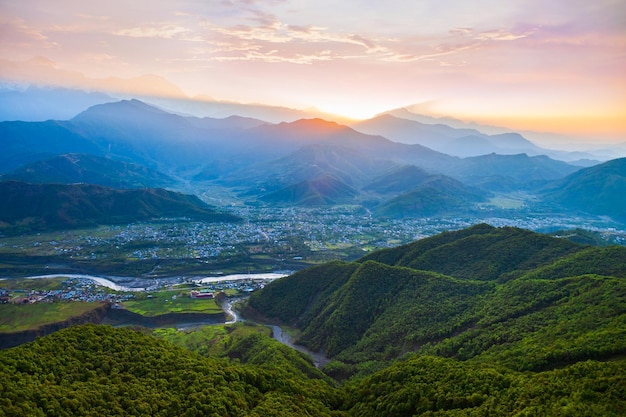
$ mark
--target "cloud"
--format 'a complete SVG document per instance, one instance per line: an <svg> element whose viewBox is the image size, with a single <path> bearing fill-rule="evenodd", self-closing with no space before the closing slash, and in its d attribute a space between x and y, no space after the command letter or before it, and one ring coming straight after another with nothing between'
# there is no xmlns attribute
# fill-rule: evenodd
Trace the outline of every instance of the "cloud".
<svg viewBox="0 0 626 417"><path fill-rule="evenodd" d="M306 97L349 95L364 101L369 94L376 103L389 96L405 102L444 96L496 96L499 90L507 93L494 99L494 110L514 102L516 91L527 109L526 97L553 94L552 109L575 101L596 107L600 97L620 97L623 104L626 37L624 0L533 0L482 0L479 5L463 0L409 2L405 0L379 2L352 0L179 0L112 0L106 3L75 0L37 0L21 1L0 1L0 59L26 60L38 55L51 57L62 68L70 68L93 77L121 76L130 77L147 72L169 77L190 91L228 98L261 100L272 95ZM559 104L558 97L569 98Z"/></svg>
<svg viewBox="0 0 626 417"><path fill-rule="evenodd" d="M7 18L0 17L0 36L3 44L12 44L24 47L32 47L36 45L40 47L49 48L57 45L52 41L39 30L32 27L27 24L26 21L19 17Z"/></svg>
<svg viewBox="0 0 626 417"><path fill-rule="evenodd" d="M477 31L470 27L457 27L451 29L445 34L414 40L406 38L397 40L397 45L412 45L403 49L391 47L384 48L385 54L379 59L390 62L399 62L404 63L426 61L439 61L439 66L452 67L458 67L470 65L467 54L471 52L475 57L480 57L480 51L492 47L500 42L512 42L527 38L535 33L535 28L522 31L499 29ZM463 56L455 62L449 60L440 60L440 58L452 57L456 55Z"/></svg>
<svg viewBox="0 0 626 417"><path fill-rule="evenodd" d="M180 38L180 35L189 33L189 29L185 27L172 24L158 24L156 25L139 26L135 27L122 29L114 31L113 34L119 36L124 36L138 38L154 38L171 39Z"/></svg>
<svg viewBox="0 0 626 417"><path fill-rule="evenodd" d="M228 56L214 56L210 60L223 62L228 61L260 61L272 63L310 64L317 61L328 61L334 59L332 52L327 50L314 54L305 54L281 55L278 50L274 50L261 52L253 50L249 50L244 53Z"/></svg>
<svg viewBox="0 0 626 417"><path fill-rule="evenodd" d="M361 57L386 50L381 44L379 39L372 39L356 33L348 33L334 32L325 27L310 25L290 25L279 20L276 16L265 13L261 14L256 13L249 20L256 24L240 24L229 26L223 26L207 21L204 28L208 31L207 42L215 46L215 60L221 61L228 60L248 60L272 62L285 62L306 64L318 61L324 61L332 59L349 59L355 57ZM241 51L241 55L220 55L220 52L230 52Z"/></svg>
<svg viewBox="0 0 626 417"><path fill-rule="evenodd" d="M454 37L469 39L480 41L512 41L525 38L533 34L536 30L536 28L532 28L522 32L510 31L504 29L488 30L478 32L473 29L474 28L465 27L461 28L454 28L449 31L449 34Z"/></svg>

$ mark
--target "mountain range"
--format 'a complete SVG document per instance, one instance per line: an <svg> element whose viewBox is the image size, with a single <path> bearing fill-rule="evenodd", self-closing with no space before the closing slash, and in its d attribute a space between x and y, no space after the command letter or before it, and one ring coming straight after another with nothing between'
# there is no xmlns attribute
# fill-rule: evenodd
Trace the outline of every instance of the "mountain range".
<svg viewBox="0 0 626 417"><path fill-rule="evenodd" d="M34 183L55 183L66 184L83 183L99 185L114 188L139 188L162 187L174 185L175 180L159 172L134 163L130 163L87 154L63 154L50 159L37 161L23 166L9 173L0 176L0 180L13 180Z"/></svg>
<svg viewBox="0 0 626 417"><path fill-rule="evenodd" d="M473 129L456 129L442 125L427 125L389 115L383 115L352 127L316 118L273 124L258 119L235 116L220 119L174 114L137 100L125 100L95 105L67 121L22 122L0 122L0 142L4 151L0 156L0 170L9 178L40 182L86 182L115 187L148 186L188 189L207 183L236 190L241 199L252 204L279 205L328 205L342 203L365 205L379 216L403 217L472 212L493 193L528 192L544 196L549 202L548 194L541 194L542 187L558 187L558 182L582 168L544 155L532 155L542 150L517 134L485 135ZM362 133L355 129L373 128L384 127L391 134L432 146L467 141L477 141L492 144L484 150L507 150L507 154L492 153L468 157L453 156L417 143L399 143L379 135ZM407 166L431 176L427 187L418 176L405 178L403 188L397 189L390 185L383 191L385 181L392 181L393 173ZM587 212L621 219L620 214L605 205ZM81 154L81 165L75 162L71 176L67 171L68 154ZM89 172L109 172L110 180L85 174ZM596 189L588 188L589 199L593 200ZM572 204L560 204L560 208L570 208ZM624 186L618 181L615 186L619 189ZM602 172L602 164L595 168Z"/></svg>
<svg viewBox="0 0 626 417"><path fill-rule="evenodd" d="M478 156L493 153L504 155L508 155L524 153L532 156L545 155L583 166L593 164L594 155L588 153L556 151L539 147L518 133L510 132L490 134L485 134L473 128L463 127L454 128L446 124L442 124L436 119L426 123L414 120L418 116L406 111L395 110L367 120L350 124L357 130L365 133L380 135L397 142L411 144L420 144L443 153L460 157ZM397 113L409 118L396 117Z"/></svg>
<svg viewBox="0 0 626 417"><path fill-rule="evenodd" d="M121 190L88 184L34 184L15 181L2 181L0 185L0 233L11 234L94 226L100 224L116 224L152 220L164 217L185 218L212 222L219 221L239 221L239 217L226 213L221 213L208 206L196 197L162 189L143 189Z"/></svg>
<svg viewBox="0 0 626 417"><path fill-rule="evenodd" d="M512 227L496 227L483 223L385 249L368 251L342 261L319 263L267 284L239 304L245 322L185 331L137 329L90 325L70 327L0 353L0 415L45 415L264 416L473 416L496 415L619 416L626 412L626 246L588 246L598 236L586 231L560 232L552 236ZM57 111L61 120L42 118L56 109L36 105L35 96L50 101L54 93L32 89L19 94L0 94L0 103L15 103L15 108L0 110L0 119L32 111L31 119L0 121L0 235L6 236L171 218L208 222L245 222L244 227L266 234L268 244L303 245L272 232L275 213L318 215L335 205L357 206L358 216L386 231L389 224L408 226L410 218L452 218L469 224L506 210L489 208L501 197L522 196L533 206L525 211L512 209L510 218L537 212L626 223L626 158L599 162L590 154L558 152L543 149L519 134L423 117L401 108L364 122L342 124L302 111L268 106L155 98L152 105L137 99L116 101L103 94L65 91L68 107ZM214 189L242 205L263 207L260 223L230 214L228 207L211 207L193 193L209 200ZM176 92L176 87L156 77L81 81L113 88L135 82L137 91ZM329 360L318 370L308 356L271 339L268 327L253 321L279 326L297 338L296 343ZM257 238L251 252L273 264L299 253L295 251L265 252L265 242ZM231 268L237 256L229 252L223 261L202 268ZM182 227L178 245L187 246L195 237ZM122 269L107 257L101 261L107 271ZM34 306L3 305L3 312ZM315 210L264 210L297 206ZM24 259L37 257L23 245ZM343 225L336 223L333 232L341 235ZM186 295L184 286L177 286L177 296Z"/></svg>

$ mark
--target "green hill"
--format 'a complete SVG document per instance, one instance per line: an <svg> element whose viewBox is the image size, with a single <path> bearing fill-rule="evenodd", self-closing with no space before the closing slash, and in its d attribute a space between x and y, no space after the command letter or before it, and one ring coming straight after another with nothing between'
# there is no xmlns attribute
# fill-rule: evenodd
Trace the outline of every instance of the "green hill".
<svg viewBox="0 0 626 417"><path fill-rule="evenodd" d="M364 257L361 261L373 260L390 265L408 267L415 269L432 271L452 276L458 279L489 281L508 278L507 274L518 275L523 272L551 262L581 250L582 246L569 241L521 229L509 227L497 228L484 224L480 224L463 230L442 233L427 239L419 240L406 245L374 252Z"/></svg>
<svg viewBox="0 0 626 417"><path fill-rule="evenodd" d="M474 204L484 200L485 192L469 187L454 179L444 176L432 176L425 180L413 190L399 195L380 205L375 211L375 215L380 217L399 218L425 217L442 214L471 211Z"/></svg>
<svg viewBox="0 0 626 417"><path fill-rule="evenodd" d="M249 299L249 307L257 313L297 327L301 331L299 342L336 360L334 367L344 373L369 373L410 352L449 357L483 363L498 363L516 370L542 370L586 360L618 357L626 352L626 247L591 248L568 241L514 228L495 228L484 224L456 232L449 232L396 248L375 252L354 263L333 263L303 271L269 285Z"/></svg>
<svg viewBox="0 0 626 417"><path fill-rule="evenodd" d="M424 170L416 166L408 165L394 170L391 172L379 177L363 188L366 191L373 191L381 194L392 193L405 192L415 188L424 182L430 175Z"/></svg>
<svg viewBox="0 0 626 417"><path fill-rule="evenodd" d="M342 203L351 201L358 193L358 192L334 176L328 175L323 175L319 177L311 180L306 180L266 195L260 199L268 203L286 205L311 206L316 206Z"/></svg>
<svg viewBox="0 0 626 417"><path fill-rule="evenodd" d="M555 202L570 209L601 215L609 216L620 221L626 221L626 158L612 160L589 168L582 169L551 185L544 193L544 198L550 202Z"/></svg>
<svg viewBox="0 0 626 417"><path fill-rule="evenodd" d="M54 229L90 226L101 224L117 224L165 217L188 218L207 221L237 221L237 217L229 214L217 212L196 197L162 189L117 190L96 185L80 184L69 185L59 184L32 184L14 181L0 182L0 193L3 197L0 201L0 232L11 234Z"/></svg>
<svg viewBox="0 0 626 417"><path fill-rule="evenodd" d="M275 415L295 416L302 415L331 416L331 409L338 408L339 398L331 386L322 380L302 377L295 373L282 371L278 366L239 365L231 361L205 358L167 342L126 329L116 329L106 326L85 326L65 329L26 345L0 352L0 415L15 416L201 416L252 416Z"/></svg>
<svg viewBox="0 0 626 417"><path fill-rule="evenodd" d="M306 356L268 338L269 329L244 323L219 329L213 326L190 332L158 331L164 341L129 329L89 325L69 328L15 348L0 351L0 415L96 416L139 415L170 416L228 415L233 416L473 416L620 416L626 414L626 247L592 247L523 230L479 225L467 229L445 233L396 248L375 252L356 262L331 262L304 270L273 282L251 296L246 311L298 328L299 342L333 359L320 372ZM339 386L327 376L345 380Z"/></svg>
<svg viewBox="0 0 626 417"><path fill-rule="evenodd" d="M0 416L224 416L402 416L413 415L460 416L505 416L528 415L555 416L620 416L626 409L626 361L583 361L556 369L538 372L521 372L485 363L477 363L433 356L412 354L364 378L355 378L338 387L318 371L300 354L267 337L263 331L238 328L224 330L225 337L197 342L215 347L213 355L203 356L171 343L130 329L88 325L68 328L18 347L0 351ZM185 338L195 335L182 333Z"/></svg>
<svg viewBox="0 0 626 417"><path fill-rule="evenodd" d="M428 356L414 356L366 378L356 380L346 386L346 407L351 416L401 417L422 415L427 416L593 416L622 416L626 410L626 394L623 388L626 384L626 362L582 362L566 368L540 373L519 373L504 369L466 363Z"/></svg>
<svg viewBox="0 0 626 417"><path fill-rule="evenodd" d="M3 180L12 180L33 183L59 183L68 184L83 183L100 185L115 188L134 188L161 187L174 184L174 180L166 175L140 165L86 154L64 154L50 159L31 163L3 176Z"/></svg>

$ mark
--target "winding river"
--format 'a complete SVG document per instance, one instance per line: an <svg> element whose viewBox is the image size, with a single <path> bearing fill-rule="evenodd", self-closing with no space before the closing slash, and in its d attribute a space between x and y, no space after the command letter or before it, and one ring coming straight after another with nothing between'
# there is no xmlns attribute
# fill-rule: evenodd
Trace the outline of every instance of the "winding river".
<svg viewBox="0 0 626 417"><path fill-rule="evenodd" d="M159 283L164 284L183 281L183 277L171 277L150 279L127 277L101 277L83 274L51 274L49 275L44 275L24 277L26 279L66 278L89 279L98 285L110 288L117 291L128 292L137 292L154 290ZM231 281L252 280L271 280L281 278L287 276L287 274L277 273L259 273L257 274L237 274L209 277L199 277L191 279L192 282L199 283L210 283ZM131 283L124 286L120 283ZM146 284L152 284L147 287Z"/></svg>
<svg viewBox="0 0 626 417"><path fill-rule="evenodd" d="M313 352L303 346L295 344L293 338L280 327L276 325L270 325L264 324L272 329L272 337L281 343L294 349L311 356L314 364L317 368L321 368L329 362L329 359L325 357L322 353ZM245 300L245 298L227 300L223 305L224 312L231 317L231 320L226 322L225 324L232 324L239 321L243 321L235 310L233 310L233 304Z"/></svg>
<svg viewBox="0 0 626 417"><path fill-rule="evenodd" d="M304 353L310 356L313 360L314 365L318 368L321 368L329 362L329 359L327 358L321 353L314 352L309 350L303 346L294 344L293 339L277 325L271 325L272 330L273 332L272 337L278 341L294 349Z"/></svg>
<svg viewBox="0 0 626 417"><path fill-rule="evenodd" d="M110 288L117 291L130 292L138 292L154 290L156 285L169 282L180 281L181 277L175 277L156 279L150 280L152 286L145 286L146 280L129 277L101 277L83 274L52 274L48 275L44 275L25 277L27 279L64 278L73 278L90 280L98 285ZM316 367L320 368L330 361L323 354L311 351L300 345L295 344L292 337L276 325L269 325L272 330L272 337L285 345L311 356ZM222 276L198 278L192 279L193 282L200 283L210 283L230 281L249 280L260 280L277 279L287 276L287 274L275 273L262 273L260 274L235 274ZM222 306L226 316L231 318L223 324L233 324L242 320L237 312L232 308L234 303L243 299L235 299L233 300L227 300ZM205 325L210 323L180 323L182 326L175 326L179 329L187 329L195 327L199 325ZM120 282L131 283L131 286L121 285ZM211 323L214 324L221 324L223 323Z"/></svg>

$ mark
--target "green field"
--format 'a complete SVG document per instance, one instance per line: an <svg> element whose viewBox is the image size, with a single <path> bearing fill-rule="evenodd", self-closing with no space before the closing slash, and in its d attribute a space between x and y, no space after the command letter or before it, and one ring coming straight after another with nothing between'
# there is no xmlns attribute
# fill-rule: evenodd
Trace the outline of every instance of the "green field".
<svg viewBox="0 0 626 417"><path fill-rule="evenodd" d="M262 334L268 337L271 337L271 328L246 322L232 325L216 325L204 326L188 331L182 331L172 328L166 328L156 329L152 331L152 335L166 340L170 342L205 356L220 356L224 355L227 348L233 344L235 340L241 339L254 334Z"/></svg>
<svg viewBox="0 0 626 417"><path fill-rule="evenodd" d="M188 291L173 290L175 291L162 291L149 294L140 294L136 300L126 301L123 304L125 308L132 312L146 316L155 316L170 313L205 313L210 314L223 312L221 307L217 305L214 299L191 299Z"/></svg>
<svg viewBox="0 0 626 417"><path fill-rule="evenodd" d="M63 288L62 283L68 278L60 277L58 278L49 278L31 279L21 278L0 280L0 289L3 289L11 291L23 289L47 291L52 290L59 290Z"/></svg>
<svg viewBox="0 0 626 417"><path fill-rule="evenodd" d="M101 303L71 302L56 302L57 303L14 304L0 304L0 332L6 333L36 329L43 325L64 321L72 317L79 316L102 305Z"/></svg>
<svg viewBox="0 0 626 417"><path fill-rule="evenodd" d="M491 206L502 209L511 210L520 209L524 207L525 203L524 199L517 197L501 196L491 197L488 202L483 204L483 206Z"/></svg>

